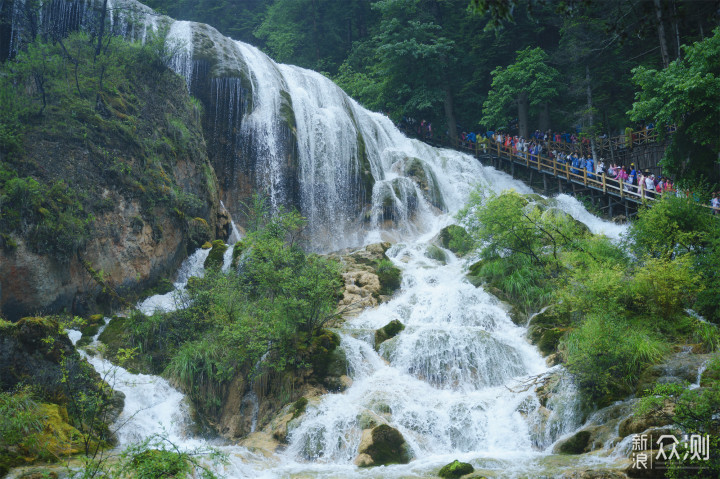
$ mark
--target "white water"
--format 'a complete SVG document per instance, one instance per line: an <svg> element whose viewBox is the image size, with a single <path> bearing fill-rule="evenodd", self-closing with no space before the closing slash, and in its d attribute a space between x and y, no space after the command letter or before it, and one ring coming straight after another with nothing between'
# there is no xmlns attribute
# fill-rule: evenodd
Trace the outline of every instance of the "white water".
<svg viewBox="0 0 720 479"><path fill-rule="evenodd" d="M239 446L222 446L232 461L223 471L230 477L388 477L429 476L441 466L457 458L504 477L533 474L554 440L579 425L571 383L559 393L544 420L533 388L522 387L529 377L550 373L542 357L525 339L525 329L514 325L495 297L463 280L463 263L449 253L446 266L424 256L428 243L463 205L476 186L496 192L511 188L527 194L530 188L460 152L435 148L403 136L386 116L366 111L323 76L301 68L276 64L254 47L225 39L203 26L223 50L222 69L245 73L245 79L229 76L211 79L213 101L228 105L214 121L228 123L229 154L237 161L234 176L246 160L237 152L251 153L256 188L266 192L273 208L296 201L307 218L314 248L328 251L387 239L398 243L387 253L403 271L403 288L390 302L348 321L341 331L353 385L343 393L326 395L311 405L290 435L287 449L269 458L257 457ZM189 414L184 396L159 377L131 374L118 367L112 383L126 394L126 407L119 421L121 446L160 432L186 449L206 445L205 441L188 435ZM361 437L361 419L369 414L401 431L416 458L409 464L360 471L352 465ZM190 276L200 276L208 250L198 250L183 263L175 283L176 292L149 298L139 306L145 313L182 307L184 299L182 292ZM194 87L193 33L199 26L189 22L174 22L170 29L171 39L187 47L169 65L186 78L188 88ZM561 194L555 202L594 231L618 239L624 228L594 218L574 199ZM394 319L400 320L407 329L375 352L371 345L372 331ZM122 28L145 36L147 29L118 16ZM297 149L297 173L289 170L288 141ZM89 359L102 374L110 371L109 363L97 358ZM375 182L370 192L361 183L364 167ZM427 188L410 178L422 172ZM222 184L225 172L217 171ZM230 249L223 268L229 265Z"/></svg>

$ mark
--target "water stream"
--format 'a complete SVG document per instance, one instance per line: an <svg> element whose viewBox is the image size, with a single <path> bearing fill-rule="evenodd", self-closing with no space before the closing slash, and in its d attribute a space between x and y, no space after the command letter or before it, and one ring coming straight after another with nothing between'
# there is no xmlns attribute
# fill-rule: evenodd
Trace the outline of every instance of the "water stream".
<svg viewBox="0 0 720 479"><path fill-rule="evenodd" d="M273 207L294 203L308 219L312 249L328 252L384 240L395 243L387 255L403 271L402 289L388 302L348 320L340 330L353 384L346 391L311 401L303 418L293 424L287 448L266 457L235 445L215 443L230 456L230 464L220 470L229 477L365 478L431 477L439 467L455 459L472 462L481 472L498 477L536 477L547 468L552 443L581 424L572 383L567 380L546 408L541 407L532 387L522 387L528 379L552 373L537 350L525 340L526 329L513 324L499 300L464 280L465 263L447 251L445 264L426 257L426 248L478 186L486 193L514 189L524 194L532 191L525 185L461 152L435 148L403 136L386 116L365 110L326 77L294 66L278 65L256 48L221 36L212 27L145 14L142 5L129 17L119 7L112 19L117 30L131 38L144 39L161 24L169 24L170 40L182 49L168 64L185 78L189 90L197 93L197 39L201 33L217 50L216 76L206 83L213 103L208 108L213 135L221 135L230 167L215 170L228 198L232 196L235 178L245 174L255 182L250 187L266 193ZM183 395L160 377L133 374L115 367L113 385L127 395L119 437L122 446L160 432L186 449L207 445L206 440L192 436L187 403ZM409 464L360 470L354 466L362 430L370 422L388 424L400 430L415 457ZM184 289L189 277L201 275L208 250L194 252L179 269L173 293L151 297L138 305L143 312L182 307ZM598 232L618 239L625 228L593 217L572 197L560 194L553 203ZM373 332L396 318L407 328L375 352L372 342ZM88 359L102 374L114 367L99 357ZM73 20L82 24L90 0L85 0ZM111 5L141 5L132 0L114 0ZM230 268L231 248L227 251L223 269ZM233 242L240 237L233 223ZM564 461L591 461L584 457Z"/></svg>

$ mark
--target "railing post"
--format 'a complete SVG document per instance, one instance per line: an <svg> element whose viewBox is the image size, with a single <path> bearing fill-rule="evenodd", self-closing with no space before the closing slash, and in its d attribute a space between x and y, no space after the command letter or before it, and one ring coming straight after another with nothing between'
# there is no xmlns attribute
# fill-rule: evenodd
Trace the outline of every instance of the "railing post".
<svg viewBox="0 0 720 479"><path fill-rule="evenodd" d="M568 163L567 162L564 164L565 168L566 177L568 181L570 180L570 176Z"/></svg>
<svg viewBox="0 0 720 479"><path fill-rule="evenodd" d="M640 186L641 192L641 197L644 203L645 197L645 186L644 181L642 181Z"/></svg>
<svg viewBox="0 0 720 479"><path fill-rule="evenodd" d="M605 172L603 172L602 177L603 193L607 193L606 176Z"/></svg>
<svg viewBox="0 0 720 479"><path fill-rule="evenodd" d="M587 169L585 168L584 167L583 172L584 185L587 186Z"/></svg>
<svg viewBox="0 0 720 479"><path fill-rule="evenodd" d="M624 187L623 183L624 183L622 178L619 178L620 194L621 198L624 199Z"/></svg>
<svg viewBox="0 0 720 479"><path fill-rule="evenodd" d="M554 156L552 160L553 166L553 176L557 176L557 166L556 159Z"/></svg>

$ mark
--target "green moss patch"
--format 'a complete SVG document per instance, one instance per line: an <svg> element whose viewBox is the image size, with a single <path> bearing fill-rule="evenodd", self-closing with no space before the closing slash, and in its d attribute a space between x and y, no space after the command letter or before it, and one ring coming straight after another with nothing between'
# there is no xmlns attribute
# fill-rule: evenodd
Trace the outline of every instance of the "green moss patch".
<svg viewBox="0 0 720 479"><path fill-rule="evenodd" d="M471 464L462 462L456 460L451 463L441 468L437 475L440 477L446 479L458 478L464 475L474 472L474 468Z"/></svg>

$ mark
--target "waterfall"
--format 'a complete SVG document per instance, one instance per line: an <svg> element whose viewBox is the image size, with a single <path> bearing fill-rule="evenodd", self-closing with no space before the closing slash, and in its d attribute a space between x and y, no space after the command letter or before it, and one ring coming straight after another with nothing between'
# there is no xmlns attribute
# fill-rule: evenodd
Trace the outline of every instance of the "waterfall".
<svg viewBox="0 0 720 479"><path fill-rule="evenodd" d="M490 193L510 189L529 194L531 188L461 152L435 148L403 136L388 117L366 110L320 73L274 62L257 48L222 36L210 26L159 17L134 0L112 0L112 31L142 42L149 33L168 26L168 41L178 49L167 65L185 78L188 90L206 105L206 137L225 205L235 217L254 190L264 192L272 208L296 206L308 220L309 244L315 250L328 251L380 241L396 243L386 254L404 272L401 290L389 301L346 322L339 330L353 383L344 393L328 394L311 403L290 434L288 448L267 457L230 445L222 445L232 463L222 471L232 477L430 477L443 465L455 459L469 461L482 470L505 477L539 475L554 440L580 425L571 381L563 382L553 400L541 406L533 388L523 386L529 381L552 373L536 349L525 340L526 329L514 325L497 298L464 280L465 263L448 251L446 264L426 257L426 247L479 186ZM189 448L206 442L187 433L189 414L183 395L161 378L132 374L117 368L117 387L126 394L125 426L120 433L121 446L165 429L176 444ZM410 464L361 471L352 465L364 427L369 423L387 423L402 432L415 458ZM182 291L191 276L201 275L208 250L197 250L183 263L175 281L176 292L149 298L139 306L144 311L178 308L183 300ZM94 1L56 0L57 9L44 11L43 22L58 22L59 28L92 27ZM595 231L618 239L624 228L594 218L575 199L561 195L553 201ZM369 333L395 318L407 328L375 351ZM102 373L112 367L99 357L89 360ZM22 30L13 26L13 48L18 48ZM233 251L227 250L222 269L228 269ZM240 238L233 222L233 240Z"/></svg>

